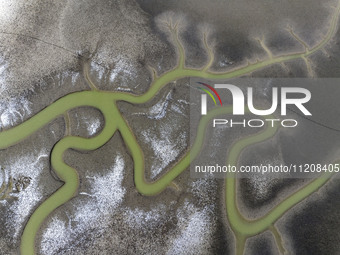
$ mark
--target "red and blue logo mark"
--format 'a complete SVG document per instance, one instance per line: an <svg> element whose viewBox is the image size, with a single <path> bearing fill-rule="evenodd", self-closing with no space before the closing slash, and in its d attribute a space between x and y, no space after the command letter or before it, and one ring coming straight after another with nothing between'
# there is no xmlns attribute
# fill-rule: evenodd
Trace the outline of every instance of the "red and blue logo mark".
<svg viewBox="0 0 340 255"><path fill-rule="evenodd" d="M215 98L212 93L208 90L209 89L216 95L219 101L221 106L223 106L221 99L218 93L213 87L208 84L201 82L197 82L197 83L202 85L206 87L207 88L209 88L207 89L203 88L199 87L198 88L205 92L211 97L214 102L215 105L217 105L217 103L215 99Z"/></svg>

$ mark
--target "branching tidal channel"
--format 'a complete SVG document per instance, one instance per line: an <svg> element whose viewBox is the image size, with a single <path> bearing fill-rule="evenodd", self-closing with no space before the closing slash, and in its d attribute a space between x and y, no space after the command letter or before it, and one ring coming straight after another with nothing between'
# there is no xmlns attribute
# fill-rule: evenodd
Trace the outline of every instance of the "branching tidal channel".
<svg viewBox="0 0 340 255"><path fill-rule="evenodd" d="M69 149L88 151L95 150L107 143L116 132L119 131L132 156L134 164L134 180L136 188L141 194L148 196L155 196L171 185L174 179L187 169L190 163L189 152L191 158L195 158L199 153L203 143L206 125L210 119L223 114L228 114L232 112L232 107L222 107L213 109L200 120L195 142L190 149L182 158L157 180L152 182L147 182L145 178L144 159L143 150L137 142L134 134L117 107L117 102L122 101L134 104L141 104L149 101L165 86L171 82L186 77L197 77L211 79L223 79L241 76L274 64L302 58L306 63L306 68L310 71L308 57L322 49L336 34L340 8L340 4L334 11L328 30L323 39L311 49L296 35L291 31L292 36L304 46L304 52L273 56L261 40L261 45L268 54L268 58L223 72L215 72L209 71L215 57L204 36L204 44L209 58L206 64L200 69L190 69L185 66L185 51L178 34L178 24L168 21L167 26L171 32L173 41L177 49L178 61L176 67L159 76L154 69L150 68L153 75L153 80L149 90L143 95L134 95L123 92L111 92L99 90L91 80L86 69L84 75L89 85L91 90L69 94L59 99L23 123L0 133L0 149L5 149L25 139L59 116L67 116L69 110L83 106L88 106L96 108L104 115L105 125L101 133L91 138L85 138L68 135L56 143L51 153L51 165L57 175L65 184L41 204L30 217L23 231L20 249L22 255L35 255L35 237L42 224L55 209L64 204L77 194L79 179L77 170L67 165L63 159L64 152ZM276 221L295 205L315 192L329 180L332 174L325 174L320 178L315 179L289 196L263 216L254 220L246 219L239 211L236 197L236 178L225 178L225 198L227 218L235 236L235 254L243 255L246 239L268 230L272 232L280 252L284 254L284 249L280 235L275 226ZM237 165L238 159L242 151L250 145L261 142L274 136L279 128L277 125L267 126L263 131L239 140L230 148L226 164Z"/></svg>

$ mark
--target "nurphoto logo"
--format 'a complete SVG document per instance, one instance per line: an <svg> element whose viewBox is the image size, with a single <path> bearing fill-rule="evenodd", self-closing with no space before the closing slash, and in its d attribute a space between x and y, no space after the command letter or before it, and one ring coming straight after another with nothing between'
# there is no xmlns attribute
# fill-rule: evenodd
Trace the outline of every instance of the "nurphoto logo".
<svg viewBox="0 0 340 255"><path fill-rule="evenodd" d="M311 100L311 93L308 89L297 87L273 87L271 95L271 106L266 109L259 109L254 106L254 92L252 87L247 87L247 98L241 89L237 86L230 84L214 84L214 86L201 82L196 82L199 84L204 86L205 88L198 87L205 93L201 95L201 115L207 115L208 109L207 96L208 94L216 106L218 105L215 96L216 96L219 102L220 106L223 106L222 100L220 95L224 93L231 93L232 99L233 115L241 116L246 114L247 112L258 116L267 116L272 114L277 111L278 106L280 106L280 116L287 116L287 105L294 105L304 116L312 116L311 112L303 105ZM236 125L246 127L262 127L266 122L274 126L274 122L279 122L284 127L296 127L298 124L297 120L293 119L278 119L270 118L268 119L251 119L247 121L245 120L236 122L231 119L230 120L224 119L213 119L213 127L220 125L225 125L229 124L231 127ZM216 89L220 90L219 94Z"/></svg>

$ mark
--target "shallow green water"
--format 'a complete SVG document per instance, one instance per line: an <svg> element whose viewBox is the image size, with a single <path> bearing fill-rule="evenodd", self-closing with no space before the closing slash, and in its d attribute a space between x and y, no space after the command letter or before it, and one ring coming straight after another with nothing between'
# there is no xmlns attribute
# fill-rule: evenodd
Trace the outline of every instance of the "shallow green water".
<svg viewBox="0 0 340 255"><path fill-rule="evenodd" d="M172 81L185 77L196 77L212 79L223 79L241 76L254 71L273 64L295 59L305 58L323 48L332 38L336 31L340 7L338 7L331 21L329 30L322 41L312 49L302 52L275 57L222 73L216 73L210 72L208 67L212 63L211 58L202 70L184 68L185 52L176 34L175 38L179 54L179 62L177 67L159 77L156 76L148 92L140 96L119 92L106 92L97 90L72 93L61 98L25 122L15 127L0 133L0 149L5 149L23 140L37 131L54 119L66 113L71 109L83 106L91 106L101 111L105 120L105 126L100 134L92 138L86 138L67 136L60 140L55 146L51 154L52 166L58 177L66 183L40 205L31 216L25 227L22 237L20 250L23 255L35 254L35 235L44 221L56 208L64 204L77 194L79 183L77 170L67 165L63 160L63 155L66 150L73 149L89 151L97 149L106 143L114 134L118 130L121 134L125 143L130 151L134 162L134 179L137 190L143 195L155 195L163 191L179 175L188 168L191 159L198 155L203 143L206 126L210 119L221 114L231 113L232 107L220 107L209 112L207 116L203 117L200 122L196 139L190 151L186 153L181 160L159 179L153 182L147 182L144 177L144 157L143 152L130 128L120 113L116 105L117 100L136 104L145 103L154 97L160 89ZM316 179L284 200L264 216L252 221L245 219L238 210L236 198L236 178L227 178L225 192L227 213L228 219L235 234L237 243L236 248L237 254L243 254L244 244L247 237L255 235L271 228L278 219L293 206L317 190L327 181L331 174L325 174L322 178ZM250 145L261 142L275 135L278 127L267 127L264 131L237 141L230 150L227 164L236 165L239 157L244 148ZM90 85L94 85L85 74Z"/></svg>

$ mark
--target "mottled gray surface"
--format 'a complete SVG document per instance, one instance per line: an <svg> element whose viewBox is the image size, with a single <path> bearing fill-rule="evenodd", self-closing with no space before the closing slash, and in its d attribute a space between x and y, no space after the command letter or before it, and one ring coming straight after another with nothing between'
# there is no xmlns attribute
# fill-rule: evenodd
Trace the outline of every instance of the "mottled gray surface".
<svg viewBox="0 0 340 255"><path fill-rule="evenodd" d="M90 76L100 89L122 91L140 94L148 89L152 78L147 66L153 66L160 75L176 65L175 48L161 22L167 17L180 22L180 37L186 49L186 65L197 68L203 66L207 56L202 43L203 33L207 33L215 54L213 70L226 70L267 56L255 38L263 39L274 55L304 50L286 29L288 24L311 46L315 45L325 33L334 1L285 0L277 1L257 0L207 1L199 0L153 1L147 0L52 1L14 0L0 2L0 130L8 129L26 120L62 96L72 92L90 89L83 76L84 68L89 67ZM107 144L95 151L86 153L70 150L65 154L65 160L79 171L81 183L78 196L56 210L47 220L39 232L36 245L38 254L232 254L234 250L234 238L225 215L223 180L192 179L187 171L174 181L179 189L170 188L153 198L139 195L133 184L133 162L120 136L117 132ZM17 178L24 176L32 178L30 185L20 192L12 191L14 198L0 201L0 254L18 254L21 233L27 220L36 207L62 185L51 173L49 157L53 145L66 134L64 118L58 118L19 144L0 152L0 166L5 168L6 178L1 174L1 183L10 176ZM119 104L119 108L136 135L146 157L146 179L151 180L159 177L187 151L189 144L189 98L188 79L182 79L161 90L154 99L143 105ZM289 254L336 254L339 250L339 180L334 180L288 213L277 225L283 236ZM316 156L325 160L334 159L339 152L336 148L328 149L319 126L314 126L309 132L300 131L296 134L281 132L271 141L246 150L241 160L248 163L259 160L257 152L266 155L265 160L275 162L300 160ZM238 182L240 210L250 219L263 214L282 199L305 183L301 181L270 180L254 178ZM97 110L84 107L70 111L71 134L88 137L98 134L104 125L103 118ZM326 49L310 57L315 77L339 77L339 32ZM309 73L303 60L298 60L265 68L248 75L255 77L308 77ZM271 234L266 233L248 240L246 254L278 254ZM229 143L239 137L250 133L229 133ZM299 143L307 144L310 150L298 153ZM339 137L336 131L327 136L328 142ZM301 120L303 125L309 125L308 120Z"/></svg>

